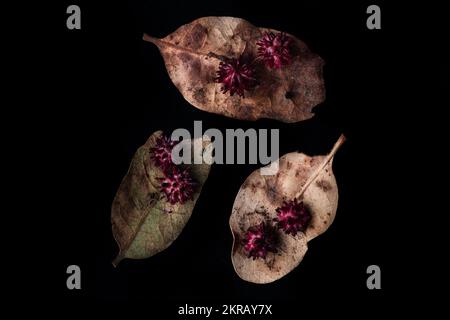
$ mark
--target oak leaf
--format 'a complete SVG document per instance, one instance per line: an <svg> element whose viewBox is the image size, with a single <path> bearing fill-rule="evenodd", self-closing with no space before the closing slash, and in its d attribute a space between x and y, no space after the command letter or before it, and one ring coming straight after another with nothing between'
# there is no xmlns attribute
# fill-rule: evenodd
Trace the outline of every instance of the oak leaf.
<svg viewBox="0 0 450 320"><path fill-rule="evenodd" d="M158 39L145 34L143 39L156 45L162 54L169 77L187 101L198 109L242 120L256 120L262 118L274 119L289 123L298 122L313 117L312 108L325 100L325 90L322 72L324 61L316 54L312 53L306 44L292 35L286 34L293 39L290 47L292 58L290 64L277 69L269 68L256 59L258 50L257 42L268 32L279 33L276 30L256 27L243 19L231 17L203 17L183 26L162 39ZM221 92L221 84L215 81L221 60L240 57L254 65L258 85L250 90L246 91L244 97Z"/></svg>
<svg viewBox="0 0 450 320"><path fill-rule="evenodd" d="M279 169L276 175L261 175L260 169L256 170L245 180L238 193L235 200L229 222L233 237L232 255L232 262L237 275L247 281L257 283L269 283L283 277L300 264L308 248L307 242L318 236L327 230L334 220L338 203L338 189L332 168L332 163L334 155L345 139L343 134L336 143L331 152L325 156L309 156L302 153L294 152L286 154L279 159ZM269 252L265 258L251 259L245 250L242 242L248 229L263 222L267 225L275 225L274 220L277 216L276 209L285 202L293 199L301 200L312 215L312 219L304 232L299 232L294 236L287 234L280 230L276 233L278 249L276 253Z"/></svg>
<svg viewBox="0 0 450 320"><path fill-rule="evenodd" d="M113 235L119 246L120 252L112 263L116 266L123 258L141 259L150 257L170 246L179 235L188 221L191 215L202 188L209 174L210 164L191 164L186 166L197 184L192 200L182 203L170 204L160 189L161 178L165 176L162 169L156 166L151 156L151 150L163 132L157 131L150 136L144 145L137 150L132 160L128 171L121 183L113 201L111 217ZM203 142L203 151L205 150L207 142ZM192 140L192 147L197 140Z"/></svg>

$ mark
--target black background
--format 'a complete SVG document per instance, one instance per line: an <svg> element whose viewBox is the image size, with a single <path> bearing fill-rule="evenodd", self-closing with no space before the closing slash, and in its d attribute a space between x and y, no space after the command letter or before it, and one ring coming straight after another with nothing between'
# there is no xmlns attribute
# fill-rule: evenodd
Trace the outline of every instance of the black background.
<svg viewBox="0 0 450 320"><path fill-rule="evenodd" d="M49 210L57 223L51 234L53 259L47 263L52 276L57 278L52 298L70 304L85 302L116 306L132 301L144 301L151 310L166 310L167 315L176 315L177 306L186 304L274 303L273 312L285 315L310 311L320 313L330 309L358 314L351 306L363 306L374 312L395 306L402 310L411 310L407 297L414 299L424 292L420 284L435 283L418 263L428 258L422 238L427 237L416 224L422 213L408 164L413 147L430 151L432 142L424 141L420 129L408 135L404 129L413 121L427 122L430 115L421 105L432 105L432 97L419 95L426 88L417 85L421 68L433 59L425 54L432 50L437 61L445 55L433 46L443 39L439 9L432 7L391 6L383 2L376 2L382 9L382 30L366 29L366 7L373 2L309 1L278 1L273 3L230 1L128 1L91 4L86 1L63 2L51 9L51 48L47 57L51 64L44 66L52 84L45 91L50 112L53 119L45 134L55 155L48 169L53 179L47 192L52 195ZM334 168L340 195L336 220L328 231L308 244L309 250L299 267L273 284L257 285L242 281L234 272L230 257L232 239L228 224L233 202L241 183L258 165L214 165L191 218L180 236L167 250L145 260L123 260L116 270L111 263L118 250L111 233L110 210L113 198L135 151L156 130L193 129L193 120L203 120L203 128L280 128L280 154L297 150L311 155L327 153L341 132L349 138L335 157ZM170 81L157 47L142 41L142 33L163 37L197 18L209 15L242 17L255 25L286 31L305 41L311 49L325 60L324 76L327 94L326 101L315 108L316 117L296 124L284 124L273 120L239 121L200 111L189 105ZM82 272L82 291L68 291L65 285L65 268L71 264L80 265ZM65 9L72 3L80 5L82 13L82 30L67 30ZM382 272L382 290L368 290L366 286L366 267L372 264L380 265ZM424 80L446 83L447 74L441 73L441 79L429 78ZM427 23L420 19L431 11L437 14ZM449 70L444 61L441 68Z"/></svg>

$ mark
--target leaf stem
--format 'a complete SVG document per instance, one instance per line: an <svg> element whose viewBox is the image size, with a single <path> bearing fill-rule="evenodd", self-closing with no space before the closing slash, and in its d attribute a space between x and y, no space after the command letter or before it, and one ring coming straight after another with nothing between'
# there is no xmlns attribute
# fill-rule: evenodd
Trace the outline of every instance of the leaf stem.
<svg viewBox="0 0 450 320"><path fill-rule="evenodd" d="M123 256L120 252L112 262L113 266L116 268L119 263L123 258Z"/></svg>
<svg viewBox="0 0 450 320"><path fill-rule="evenodd" d="M151 43L157 44L159 41L160 40L156 38L148 35L149 34L144 33L143 38L143 40Z"/></svg>
<svg viewBox="0 0 450 320"><path fill-rule="evenodd" d="M346 138L343 133L341 134L330 152L319 166L316 171L313 172L304 185L300 191L296 194L295 198L299 199L301 198L303 194L312 182L316 179L319 174L328 164L331 161L335 154L344 142L345 142Z"/></svg>

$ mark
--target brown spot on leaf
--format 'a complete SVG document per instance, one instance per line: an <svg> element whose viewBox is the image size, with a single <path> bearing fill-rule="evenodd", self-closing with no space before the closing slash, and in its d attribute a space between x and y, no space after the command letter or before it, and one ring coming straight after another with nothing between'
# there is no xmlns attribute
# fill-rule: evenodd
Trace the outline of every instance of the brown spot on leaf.
<svg viewBox="0 0 450 320"><path fill-rule="evenodd" d="M197 60L192 60L191 67L191 69L194 74L198 74L199 75L201 74L202 64Z"/></svg>
<svg viewBox="0 0 450 320"><path fill-rule="evenodd" d="M202 103L206 103L207 98L206 97L205 90L202 88L200 88L196 90L193 96L197 101Z"/></svg>
<svg viewBox="0 0 450 320"><path fill-rule="evenodd" d="M325 192L327 192L331 190L332 188L331 184L327 181L323 180L318 180L317 182L316 180L316 185L320 188Z"/></svg>
<svg viewBox="0 0 450 320"><path fill-rule="evenodd" d="M294 92L292 91L286 91L285 96L286 99L292 99L294 96Z"/></svg>
<svg viewBox="0 0 450 320"><path fill-rule="evenodd" d="M278 190L274 184L269 184L271 185L267 187L266 192L268 198L272 203L276 203L279 196L278 194Z"/></svg>
<svg viewBox="0 0 450 320"><path fill-rule="evenodd" d="M243 233L246 232L245 223L244 221L239 221L238 226L239 224L239 228Z"/></svg>
<svg viewBox="0 0 450 320"><path fill-rule="evenodd" d="M178 55L179 58L182 62L183 63L187 65L191 65L190 64L192 60L192 55L188 53L183 52Z"/></svg>
<svg viewBox="0 0 450 320"><path fill-rule="evenodd" d="M270 271L273 267L275 262L275 256L273 254L269 254L264 260L265 263L269 269Z"/></svg>

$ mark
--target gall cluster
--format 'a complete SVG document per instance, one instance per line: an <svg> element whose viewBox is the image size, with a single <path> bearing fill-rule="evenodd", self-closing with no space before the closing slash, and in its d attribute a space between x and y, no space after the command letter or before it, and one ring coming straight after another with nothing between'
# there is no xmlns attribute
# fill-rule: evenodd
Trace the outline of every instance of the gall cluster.
<svg viewBox="0 0 450 320"><path fill-rule="evenodd" d="M222 84L221 91L225 93L229 92L232 97L235 93L244 98L244 91L249 90L258 84L255 74L254 63L245 62L241 55L238 59L234 58L223 58L219 65L215 81ZM253 62L262 61L267 68L272 69L278 69L291 63L291 49L292 39L284 33L279 33L267 32L255 43L258 47L257 54L257 59Z"/></svg>
<svg viewBox="0 0 450 320"><path fill-rule="evenodd" d="M173 205L178 203L182 204L189 200L193 199L196 183L187 168L182 168L173 163L171 154L173 149L177 142L173 141L168 137L162 134L156 141L155 147L151 148L151 156L156 166L160 168L163 171L164 177L160 179L160 189L165 195L168 202Z"/></svg>
<svg viewBox="0 0 450 320"><path fill-rule="evenodd" d="M255 259L260 258L264 259L267 255L268 252L276 253L278 244L276 230L269 224L262 222L261 224L249 228L245 234L243 241L244 250L245 250L249 258ZM294 236L299 232L304 232L308 226L311 220L311 214L302 201L300 202L296 199L282 203L282 206L276 209L277 217L273 220L276 224L277 228L282 230L287 234Z"/></svg>

